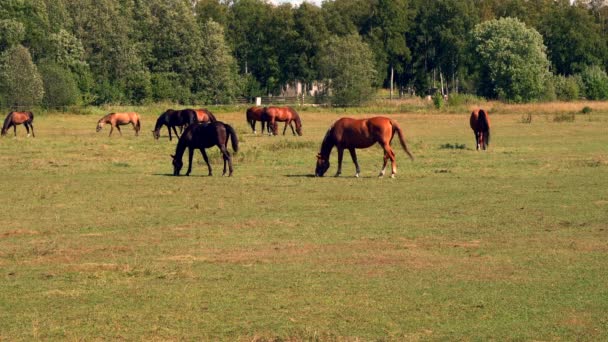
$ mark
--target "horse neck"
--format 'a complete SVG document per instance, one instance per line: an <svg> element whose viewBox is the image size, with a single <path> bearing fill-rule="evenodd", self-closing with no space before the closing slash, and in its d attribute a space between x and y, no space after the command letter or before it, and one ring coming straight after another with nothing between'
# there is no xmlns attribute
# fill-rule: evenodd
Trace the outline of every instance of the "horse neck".
<svg viewBox="0 0 608 342"><path fill-rule="evenodd" d="M12 122L12 119L14 112L10 112L5 119L3 124L2 131L2 132L6 132L7 131L9 127L11 122Z"/></svg>
<svg viewBox="0 0 608 342"><path fill-rule="evenodd" d="M320 153L321 155L324 159L329 159L330 154L332 150L336 143L332 133L332 132L331 128L326 134L323 140Z"/></svg>
<svg viewBox="0 0 608 342"><path fill-rule="evenodd" d="M166 122L166 114L162 114L157 120L155 126L155 131L159 131Z"/></svg>
<svg viewBox="0 0 608 342"><path fill-rule="evenodd" d="M179 139L176 147L175 156L176 159L181 160L185 150L188 144L186 141L186 139Z"/></svg>

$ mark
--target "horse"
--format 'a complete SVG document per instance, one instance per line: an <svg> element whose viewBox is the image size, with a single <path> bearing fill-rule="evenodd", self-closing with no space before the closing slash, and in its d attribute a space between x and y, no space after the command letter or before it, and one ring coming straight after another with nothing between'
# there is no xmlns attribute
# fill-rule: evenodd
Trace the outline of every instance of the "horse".
<svg viewBox="0 0 608 342"><path fill-rule="evenodd" d="M159 116L156 122L154 130L152 131L154 138L158 140L160 136L160 130L164 124L166 125L169 133L169 140L172 141L171 128L179 139L179 135L177 132L176 127L192 124L197 122L197 115L195 111L191 109L177 110L169 109Z"/></svg>
<svg viewBox="0 0 608 342"><path fill-rule="evenodd" d="M263 120L267 120L270 127L272 127L274 135L278 135L278 126L276 122L285 122L285 126L283 132L284 136L288 125L291 127L293 135L296 135L296 131L299 136L303 135L302 134L302 125L301 120L297 112L293 108L289 107L266 107L266 110L264 111ZM293 127L292 122L295 122L296 126L295 132Z"/></svg>
<svg viewBox="0 0 608 342"><path fill-rule="evenodd" d="M138 113L134 112L126 112L122 113L109 113L103 117L98 121L96 131L99 132L106 123L111 125L109 136L111 136L115 126L118 131L122 135L120 128L121 125L126 125L130 123L135 131L135 136L137 136L141 128L141 123L140 118Z"/></svg>
<svg viewBox="0 0 608 342"><path fill-rule="evenodd" d="M411 159L414 159L407 147L401 128L394 120L384 117L373 117L368 119L340 118L329 128L322 142L320 152L317 156L317 160L315 176L322 177L330 165L329 159L332 148L336 145L338 153L338 169L335 177L339 176L341 173L343 154L344 149L348 149L356 168L356 172L355 177L359 177L360 169L357 159L355 148L367 148L377 143L384 149L384 165L378 177L384 177L387 162L390 158L392 170L391 178L395 177L396 171L395 154L390 145L395 133L397 133L402 147Z"/></svg>
<svg viewBox="0 0 608 342"><path fill-rule="evenodd" d="M195 109L197 120L200 123L204 123L213 122L217 121L217 120L213 113L212 113L208 110L204 108L199 108L201 109Z"/></svg>
<svg viewBox="0 0 608 342"><path fill-rule="evenodd" d="M192 161L194 149L200 149L204 159L208 167L208 175L212 177L212 170L205 149L214 146L218 146L222 154L224 162L223 177L226 173L226 163L229 167L229 177L233 172L232 159L227 147L228 141L230 138L235 154L238 150L238 138L233 127L220 121L216 121L208 124L193 124L188 126L180 138L177 144L175 154L171 155L174 168L173 176L178 176L183 166L182 158L186 147L189 149L189 163L186 177L191 173L192 165Z"/></svg>
<svg viewBox="0 0 608 342"><path fill-rule="evenodd" d="M246 114L246 119L248 123L251 127L254 134L257 134L255 127L257 121L261 121L261 130L263 134L266 125L269 135L271 131L268 123L267 118L264 113L266 109L265 107L254 106L247 109Z"/></svg>
<svg viewBox="0 0 608 342"><path fill-rule="evenodd" d="M482 149L486 150L490 142L490 122L488 113L482 109L476 109L471 113L470 120L470 126L474 132L475 136L476 146L476 150Z"/></svg>
<svg viewBox="0 0 608 342"><path fill-rule="evenodd" d="M2 136L6 135L11 126L12 126L14 130L14 134L16 137L16 126L20 124L24 125L27 131L27 136L30 137L30 127L31 129L31 133L33 137L35 137L33 123L34 118L34 114L28 111L24 112L19 112L11 111L7 116L4 121L4 123L1 132Z"/></svg>

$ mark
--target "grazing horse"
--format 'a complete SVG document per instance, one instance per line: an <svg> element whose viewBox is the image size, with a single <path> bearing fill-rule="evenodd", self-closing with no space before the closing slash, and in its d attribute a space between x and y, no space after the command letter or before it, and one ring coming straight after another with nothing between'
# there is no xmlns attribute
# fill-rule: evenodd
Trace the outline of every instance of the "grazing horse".
<svg viewBox="0 0 608 342"><path fill-rule="evenodd" d="M112 133L115 126L119 132L121 136L122 134L120 129L120 125L126 125L130 123L135 131L135 136L137 136L141 128L141 123L140 118L138 113L134 112L125 112L123 113L112 113L108 114L103 117L98 121L96 131L98 132L102 129L105 124L110 124L111 126L109 137Z"/></svg>
<svg viewBox="0 0 608 342"><path fill-rule="evenodd" d="M297 112L293 108L289 107L267 107L264 113L263 120L267 120L269 125L273 130L274 135L278 135L278 126L277 122L285 122L285 126L283 132L284 136L288 125L291 127L293 135L296 135L296 131L299 136L303 135L302 134L302 125L301 120ZM292 122L295 122L296 126L295 132L293 127Z"/></svg>
<svg viewBox="0 0 608 342"><path fill-rule="evenodd" d="M413 157L408 149L401 129L395 121L385 117L373 117L368 119L363 119L341 118L334 123L327 132L323 140L320 153L317 156L317 163L315 173L316 176L323 176L330 165L329 159L332 148L336 145L338 152L338 169L335 176L339 176L341 173L343 154L344 149L348 149L356 168L356 172L355 177L359 177L360 169L357 160L355 148L367 148L377 143L384 149L384 165L378 177L384 176L388 160L390 159L392 169L391 178L394 178L396 171L395 154L390 145L395 133L397 133L402 147L413 161Z"/></svg>
<svg viewBox="0 0 608 342"><path fill-rule="evenodd" d="M177 110L169 109L159 116L155 124L155 128L152 132L155 139L159 139L160 135L160 130L164 124L166 125L169 133L169 140L172 141L171 128L179 139L179 135L175 127L192 124L197 122L197 115L195 111L191 109Z"/></svg>
<svg viewBox="0 0 608 342"><path fill-rule="evenodd" d="M482 149L486 150L490 142L490 122L488 113L482 109L476 109L471 113L470 120L470 126L474 132L475 136L476 144L476 150Z"/></svg>
<svg viewBox="0 0 608 342"><path fill-rule="evenodd" d="M176 147L175 155L171 155L174 168L174 176L178 176L183 165L182 159L185 149L189 148L189 164L186 176L191 173L193 153L195 148L200 150L208 167L208 175L212 177L212 170L205 149L214 146L218 146L223 156L224 164L223 175L226 175L226 165L228 162L229 168L229 177L233 172L232 159L227 147L228 141L230 138L235 154L238 150L238 139L235 130L229 125L218 121L207 124L193 124L188 126L180 138Z"/></svg>
<svg viewBox="0 0 608 342"><path fill-rule="evenodd" d="M6 135L11 126L12 126L14 130L14 134L16 137L16 126L20 124L24 125L27 131L28 138L30 134L30 127L31 131L33 137L35 137L33 124L34 116L33 112L19 112L11 111L7 116L4 121L4 123L1 132L2 136Z"/></svg>
<svg viewBox="0 0 608 342"><path fill-rule="evenodd" d="M257 120L261 122L261 132L264 133L265 125L270 135L270 125L268 124L267 117L265 114L266 107L255 106L247 109L246 114L246 118L247 122L251 127L254 134L258 134L257 133L255 128Z"/></svg>
<svg viewBox="0 0 608 342"><path fill-rule="evenodd" d="M217 121L217 120L213 113L212 113L208 110L204 108L199 108L201 109L195 109L197 120L200 123L206 123L213 122Z"/></svg>

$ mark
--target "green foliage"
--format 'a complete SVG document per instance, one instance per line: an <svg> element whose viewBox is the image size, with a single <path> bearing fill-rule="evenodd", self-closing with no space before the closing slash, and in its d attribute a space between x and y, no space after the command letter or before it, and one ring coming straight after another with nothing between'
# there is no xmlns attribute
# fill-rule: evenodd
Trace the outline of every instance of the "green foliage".
<svg viewBox="0 0 608 342"><path fill-rule="evenodd" d="M354 34L346 37L332 37L322 51L320 61L321 73L325 81L326 89L331 92L332 100L332 104L338 106L356 106L371 98L374 92L372 85L376 73L373 63L373 55L368 45L362 41L359 35Z"/></svg>
<svg viewBox="0 0 608 342"><path fill-rule="evenodd" d="M443 96L440 92L436 92L432 97L433 104L436 109L442 109L445 105L445 101Z"/></svg>
<svg viewBox="0 0 608 342"><path fill-rule="evenodd" d="M598 66L593 66L588 68L587 68L581 73L581 77L584 88L584 92L587 99L594 100L604 100L608 99L608 76L605 70Z"/></svg>
<svg viewBox="0 0 608 342"><path fill-rule="evenodd" d="M476 61L480 74L479 93L485 96L516 102L526 102L540 98L543 93L543 87L549 75L548 68L549 64L545 52L546 48L543 44L542 37L536 30L527 27L517 19L509 18L505 18L497 20L493 20L477 25L473 33L473 47L478 56Z"/></svg>
<svg viewBox="0 0 608 342"><path fill-rule="evenodd" d="M22 42L25 36L25 26L21 23L13 19L0 19L0 52L4 51Z"/></svg>
<svg viewBox="0 0 608 342"><path fill-rule="evenodd" d="M203 73L205 77L201 79L200 91L203 102L209 104L213 104L228 103L235 98L238 92L237 77L237 66L229 48L225 41L223 28L217 23L210 19L203 27L202 31L203 45L202 49L203 65Z"/></svg>
<svg viewBox="0 0 608 342"><path fill-rule="evenodd" d="M42 79L35 64L33 62L29 50L21 45L17 45L8 50L0 56L0 96L3 97L3 104L10 106L35 106L41 103L44 95L44 87Z"/></svg>
<svg viewBox="0 0 608 342"><path fill-rule="evenodd" d="M39 66L39 71L42 77L44 85L44 92L43 103L46 108L55 108L77 104L80 99L80 92L75 78L70 70L54 63L46 63Z"/></svg>
<svg viewBox="0 0 608 342"><path fill-rule="evenodd" d="M580 96L580 90L579 86L580 80L580 76L567 76L557 75L553 77L553 83L555 88L555 92L557 99L564 101L571 101L578 100Z"/></svg>

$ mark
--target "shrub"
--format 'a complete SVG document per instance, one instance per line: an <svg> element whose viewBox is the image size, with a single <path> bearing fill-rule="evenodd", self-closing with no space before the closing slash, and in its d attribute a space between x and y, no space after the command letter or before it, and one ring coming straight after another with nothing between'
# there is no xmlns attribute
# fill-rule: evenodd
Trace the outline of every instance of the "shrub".
<svg viewBox="0 0 608 342"><path fill-rule="evenodd" d="M580 95L580 91L579 82L577 78L573 76L568 77L560 75L555 75L553 78L553 82L555 89L555 94L557 98L562 101L570 101L577 100Z"/></svg>
<svg viewBox="0 0 608 342"><path fill-rule="evenodd" d="M605 70L598 66L593 66L585 69L581 74L582 82L585 88L585 95L587 99L594 100L603 100L608 99L608 76Z"/></svg>
<svg viewBox="0 0 608 342"><path fill-rule="evenodd" d="M48 63L40 65L39 70L43 80L44 88L44 92L43 103L46 108L54 108L78 104L80 97L80 92L74 76L71 71L66 69L55 63Z"/></svg>

